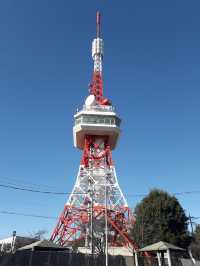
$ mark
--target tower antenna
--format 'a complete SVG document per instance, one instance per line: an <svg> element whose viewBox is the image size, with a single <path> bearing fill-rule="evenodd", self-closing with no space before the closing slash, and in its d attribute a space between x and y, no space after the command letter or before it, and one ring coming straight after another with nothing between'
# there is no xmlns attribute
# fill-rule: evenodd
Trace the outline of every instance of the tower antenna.
<svg viewBox="0 0 200 266"><path fill-rule="evenodd" d="M97 11L96 18L96 28L97 38L100 38L100 30L101 16L99 11Z"/></svg>
<svg viewBox="0 0 200 266"><path fill-rule="evenodd" d="M81 249L84 245L84 249L91 251L92 254L101 254L106 248L106 254L108 255L108 248L119 247L128 247L132 250L139 249L129 235L131 229L135 220L119 185L114 164L112 158L112 151L116 147L120 134L120 118L111 104L103 95L102 69L103 53L103 40L100 36L100 13L97 11L96 18L96 36L92 43L92 57L94 62L94 66L90 94L86 99L83 108L75 113L74 117L73 136L75 148L82 150L82 157L74 187L66 203L50 239L62 246L68 246L72 247L77 246ZM108 257L106 257L106 262L108 262Z"/></svg>
<svg viewBox="0 0 200 266"><path fill-rule="evenodd" d="M91 88L90 92L94 95L97 102L101 104L102 102L103 104L103 81L102 77L103 65L103 40L104 39L100 38L100 22L101 18L100 16L100 12L98 11L96 15L96 37L97 38L93 39L92 46L92 56L94 63L93 75L92 77Z"/></svg>

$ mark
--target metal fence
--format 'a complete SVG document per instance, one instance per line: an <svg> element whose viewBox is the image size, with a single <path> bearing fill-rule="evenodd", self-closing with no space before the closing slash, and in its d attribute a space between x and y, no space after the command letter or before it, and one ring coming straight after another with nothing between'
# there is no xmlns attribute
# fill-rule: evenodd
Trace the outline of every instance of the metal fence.
<svg viewBox="0 0 200 266"><path fill-rule="evenodd" d="M138 262L139 266L158 266L158 263L156 258L150 257L146 257L138 256Z"/></svg>
<svg viewBox="0 0 200 266"><path fill-rule="evenodd" d="M105 256L95 256L64 252L56 251L33 251L35 252L27 251L21 251L14 254L7 254L0 257L0 266L101 266L105 265ZM134 266L133 257L113 256L109 256L109 265L120 266Z"/></svg>
<svg viewBox="0 0 200 266"><path fill-rule="evenodd" d="M200 266L200 261L195 261L195 265L192 260L188 258L188 259L175 256L172 256L171 259L172 266ZM159 266L158 259L155 257L142 257L138 256L138 266ZM168 266L168 260L165 258L161 259L161 265L164 266ZM134 265L133 263L132 265Z"/></svg>
<svg viewBox="0 0 200 266"><path fill-rule="evenodd" d="M180 265L183 266L200 266L200 261L197 261L196 259L195 264L191 261L193 260L187 259L180 259L182 264Z"/></svg>
<svg viewBox="0 0 200 266"><path fill-rule="evenodd" d="M14 254L7 254L0 257L0 266L105 266L105 256L94 256L60 251L19 251ZM109 265L116 266L135 266L134 257L114 256L109 256ZM158 266L157 258L151 257L138 257L138 266ZM193 262L189 259L184 259L172 258L172 266L194 266ZM168 266L167 261L163 259L162 266ZM196 262L195 266L200 265L200 263Z"/></svg>

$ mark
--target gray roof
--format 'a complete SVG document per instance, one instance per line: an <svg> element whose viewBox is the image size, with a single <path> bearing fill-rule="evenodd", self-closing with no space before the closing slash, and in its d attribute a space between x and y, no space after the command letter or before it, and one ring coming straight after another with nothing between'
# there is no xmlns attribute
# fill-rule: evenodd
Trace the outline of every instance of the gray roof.
<svg viewBox="0 0 200 266"><path fill-rule="evenodd" d="M139 251L143 252L147 251L145 252L152 251L160 251L158 250L162 251L170 249L171 250L185 250L172 244L165 242L161 241L156 243L155 244L149 245L139 250Z"/></svg>
<svg viewBox="0 0 200 266"><path fill-rule="evenodd" d="M24 237L20 236L17 235L15 239L16 239L17 242L26 242L28 241L29 243L37 241L37 239L35 238L23 236ZM0 240L0 244L5 243L12 243L13 241L13 236L10 236L10 237L3 239Z"/></svg>
<svg viewBox="0 0 200 266"><path fill-rule="evenodd" d="M34 250L36 248L46 248L57 249L61 248L59 249L65 249L56 244L51 241L45 240L40 240L38 241L33 243L25 246L21 248L17 249L20 250L31 250L29 249Z"/></svg>

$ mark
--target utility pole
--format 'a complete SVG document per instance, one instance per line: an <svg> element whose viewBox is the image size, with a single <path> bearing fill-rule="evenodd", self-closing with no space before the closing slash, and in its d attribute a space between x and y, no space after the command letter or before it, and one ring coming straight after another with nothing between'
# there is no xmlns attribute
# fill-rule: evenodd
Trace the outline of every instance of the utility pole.
<svg viewBox="0 0 200 266"><path fill-rule="evenodd" d="M193 227L193 223L192 220L193 216L192 218L189 212L189 216L188 216L191 228L192 233L192 237L194 233Z"/></svg>
<svg viewBox="0 0 200 266"><path fill-rule="evenodd" d="M94 251L94 229L93 218L93 214L94 198L94 186L92 186L91 197L91 251L92 257L93 259Z"/></svg>
<svg viewBox="0 0 200 266"><path fill-rule="evenodd" d="M16 231L13 231L12 237L13 236L11 247L11 251L13 254L16 248L15 244L16 246Z"/></svg>
<svg viewBox="0 0 200 266"><path fill-rule="evenodd" d="M105 189L105 265L108 266L108 219L107 214L108 216L107 207L108 207L107 200L108 195L107 194L107 184L106 182Z"/></svg>
<svg viewBox="0 0 200 266"><path fill-rule="evenodd" d="M141 234L142 244L142 248L144 244L144 223L143 214L142 212L141 223Z"/></svg>

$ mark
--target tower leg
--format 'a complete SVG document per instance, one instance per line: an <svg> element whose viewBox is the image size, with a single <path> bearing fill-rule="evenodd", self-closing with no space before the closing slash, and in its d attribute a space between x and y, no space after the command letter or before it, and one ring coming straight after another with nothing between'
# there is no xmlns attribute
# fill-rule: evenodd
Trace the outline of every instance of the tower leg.
<svg viewBox="0 0 200 266"><path fill-rule="evenodd" d="M130 246L134 249L138 249L129 236L129 231L132 226L134 221L133 217L121 190L118 183L114 165L113 164L110 148L107 144L108 142L106 137L86 136L85 141L85 145L81 162L75 185L71 194L60 217L57 225L50 239L63 246L85 246L93 252L91 253L98 253L108 249L108 246Z"/></svg>

